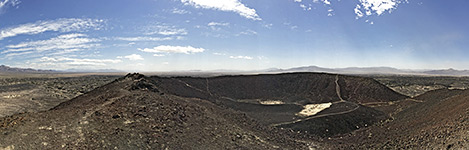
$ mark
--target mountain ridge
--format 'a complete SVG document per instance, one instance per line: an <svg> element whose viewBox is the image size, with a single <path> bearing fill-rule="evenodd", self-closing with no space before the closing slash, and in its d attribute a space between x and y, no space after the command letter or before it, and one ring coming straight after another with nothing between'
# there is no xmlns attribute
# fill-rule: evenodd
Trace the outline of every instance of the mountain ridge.
<svg viewBox="0 0 469 150"><path fill-rule="evenodd" d="M357 67L335 68L328 68L311 65L312 66L307 66L295 67L284 69L276 68L272 68L257 70L236 70L228 69L202 70L169 71L157 72L145 72L151 74L153 73L172 76L176 75L180 75L184 73L190 73L195 76L199 76L200 74L204 76L217 76L221 75L250 74L275 73L303 72L318 72L338 74L352 74L364 75L368 74L387 75L413 75L436 76L469 76L469 70L457 70L452 68L444 69L427 69L423 70L417 69L401 69L390 67L383 66L381 67ZM11 67L4 65L0 65L0 73L4 72L5 73L101 73L108 73L127 72L123 70L113 69L77 69L55 70L45 70L26 68L19 68Z"/></svg>
<svg viewBox="0 0 469 150"><path fill-rule="evenodd" d="M29 68L21 68L11 67L4 65L0 65L0 73L58 73L58 71L52 70L40 70Z"/></svg>

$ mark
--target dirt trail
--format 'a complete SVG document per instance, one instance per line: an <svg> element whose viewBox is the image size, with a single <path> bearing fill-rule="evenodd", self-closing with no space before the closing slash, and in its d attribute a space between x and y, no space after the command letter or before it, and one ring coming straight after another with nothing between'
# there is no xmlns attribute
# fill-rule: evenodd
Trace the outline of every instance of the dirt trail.
<svg viewBox="0 0 469 150"><path fill-rule="evenodd" d="M375 102L361 103L359 104L364 105L370 107L376 107L375 105L381 106L384 105L390 106L391 105L402 102L403 101L411 101L419 103L420 103L424 102L421 100L411 99L413 98L409 98L405 99L399 100L398 101L382 102Z"/></svg>
<svg viewBox="0 0 469 150"><path fill-rule="evenodd" d="M208 92L208 91L197 88L191 85L186 82L179 79L176 79L172 78L175 80L179 82L184 84L186 86L193 89L204 93Z"/></svg>
<svg viewBox="0 0 469 150"><path fill-rule="evenodd" d="M336 80L335 81L336 87L336 91L337 95L341 102L347 102L342 98L340 90L340 85L338 84L339 76L340 75L336 75Z"/></svg>
<svg viewBox="0 0 469 150"><path fill-rule="evenodd" d="M77 144L84 141L85 140L85 136L83 132L84 125L86 125L90 123L87 121L90 116L96 112L102 110L104 107L113 103L118 99L122 98L126 95L125 94L123 95L118 97L112 98L106 101L102 104L87 110L83 117L80 118L78 127L76 127L76 132L78 133L79 137L76 142L76 144ZM122 93L125 93L129 91L121 90Z"/></svg>
<svg viewBox="0 0 469 150"><path fill-rule="evenodd" d="M206 89L210 96L213 96L209 89L209 81L207 77L206 80Z"/></svg>

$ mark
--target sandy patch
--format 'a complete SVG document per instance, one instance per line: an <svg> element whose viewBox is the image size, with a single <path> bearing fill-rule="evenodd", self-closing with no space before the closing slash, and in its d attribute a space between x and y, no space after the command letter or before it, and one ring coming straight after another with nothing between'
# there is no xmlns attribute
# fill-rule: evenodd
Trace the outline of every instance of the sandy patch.
<svg viewBox="0 0 469 150"><path fill-rule="evenodd" d="M265 105L277 105L284 104L284 102L280 101L269 100L267 101L261 101L258 103Z"/></svg>
<svg viewBox="0 0 469 150"><path fill-rule="evenodd" d="M310 104L303 106L305 108L296 115L303 116L311 116L316 114L325 109L330 107L333 104L331 103L324 103L320 104Z"/></svg>
<svg viewBox="0 0 469 150"><path fill-rule="evenodd" d="M21 95L15 94L11 95L6 95L2 97L8 99L9 99L21 97Z"/></svg>

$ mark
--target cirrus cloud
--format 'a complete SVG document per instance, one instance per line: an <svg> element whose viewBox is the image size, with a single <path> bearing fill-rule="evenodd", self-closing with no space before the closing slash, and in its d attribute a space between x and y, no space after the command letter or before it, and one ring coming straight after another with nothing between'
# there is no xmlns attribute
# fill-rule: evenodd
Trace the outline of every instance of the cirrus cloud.
<svg viewBox="0 0 469 150"><path fill-rule="evenodd" d="M4 12L5 9L9 6L14 7L20 4L22 2L18 0L0 0L0 14Z"/></svg>
<svg viewBox="0 0 469 150"><path fill-rule="evenodd" d="M173 8L171 11L171 13L176 14L191 14L191 12L183 9Z"/></svg>
<svg viewBox="0 0 469 150"><path fill-rule="evenodd" d="M152 35L157 34L166 36L177 35L187 35L188 33L186 29L182 28L177 28L176 26L162 25L152 25L144 27L145 33L143 34L148 35Z"/></svg>
<svg viewBox="0 0 469 150"><path fill-rule="evenodd" d="M100 46L99 41L101 40L93 38L89 38L86 34L75 33L70 34L66 34L51 38L46 40L42 40L34 41L24 42L14 45L7 45L5 50L0 53L3 54L7 54L6 57L10 57L23 55L30 54L39 54L43 55L48 54L62 54L91 49Z"/></svg>
<svg viewBox="0 0 469 150"><path fill-rule="evenodd" d="M61 57L41 57L38 62L33 63L37 65L41 65L40 67L56 66L60 66L60 68L68 68L72 66L106 66L109 64L113 64L122 62L121 60L117 59L99 59L81 58Z"/></svg>
<svg viewBox="0 0 469 150"><path fill-rule="evenodd" d="M138 36L136 37L115 37L112 39L116 40L127 41L131 42L144 41L161 41L172 40L175 38L171 37L158 37L142 36ZM183 37L176 37L176 39L180 39Z"/></svg>
<svg viewBox="0 0 469 150"><path fill-rule="evenodd" d="M32 35L41 33L49 31L64 32L70 32L74 31L77 32L92 29L96 30L100 30L104 21L99 19L89 19L69 18L61 18L61 19L42 21L38 21L34 23L23 24L8 28L0 29L0 40L2 40L9 37L13 37L19 35Z"/></svg>
<svg viewBox="0 0 469 150"><path fill-rule="evenodd" d="M144 60L144 58L140 55L136 54L133 54L125 56L121 57L123 56L119 56L116 58L126 58L130 60Z"/></svg>
<svg viewBox="0 0 469 150"><path fill-rule="evenodd" d="M231 56L228 58L235 59L243 59L252 60L253 58L254 57L246 56Z"/></svg>
<svg viewBox="0 0 469 150"><path fill-rule="evenodd" d="M213 1L215 0L181 0L181 2L187 5L191 5L197 8L212 9L224 11L228 11L237 13L242 16L248 19L257 20L263 20L257 15L256 10L248 7L243 4L238 0L219 0Z"/></svg>
<svg viewBox="0 0 469 150"><path fill-rule="evenodd" d="M139 49L141 48L137 49L144 52L157 53L176 53L189 54L200 53L205 51L205 49L203 48L195 48L191 46L174 46L166 45L162 45L160 46L156 46L158 47ZM160 54L159 56L161 56Z"/></svg>

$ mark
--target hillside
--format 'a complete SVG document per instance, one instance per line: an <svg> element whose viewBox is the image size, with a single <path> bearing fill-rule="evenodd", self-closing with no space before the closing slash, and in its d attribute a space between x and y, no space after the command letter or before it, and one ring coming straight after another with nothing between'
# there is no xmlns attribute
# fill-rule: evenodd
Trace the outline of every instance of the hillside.
<svg viewBox="0 0 469 150"><path fill-rule="evenodd" d="M391 102L407 98L395 92L372 79L367 78L319 73L287 73L285 74L272 74L240 76L225 76L205 78L183 77L152 77L154 83L158 85L164 92L184 97L206 99L224 107L243 112L265 125L289 128L303 132L308 132L312 134L325 137L348 132L361 128L387 118L387 114L371 108L361 105L365 103L380 102ZM327 108L314 110L307 107L315 108L320 105L328 105ZM300 115L301 111L310 111L312 114ZM339 120L344 123L338 124L333 120ZM329 126L337 126L332 128Z"/></svg>
<svg viewBox="0 0 469 150"><path fill-rule="evenodd" d="M49 110L35 113L26 113L0 118L0 149L221 149L425 149L429 148L446 149L460 149L469 146L468 136L469 126L469 90L459 90L439 89L411 98L398 94L370 78L318 73L289 73L272 75L226 76L205 78L185 77L147 77L140 74L130 74L63 103Z"/></svg>
<svg viewBox="0 0 469 150"><path fill-rule="evenodd" d="M303 149L316 146L311 142L297 140L293 137L300 137L300 135L289 131L263 126L241 113L225 109L205 100L194 98L185 98L168 94L161 91L158 86L149 81L146 77L138 74L132 74L70 100L48 111L16 115L0 119L0 148L9 149L216 149L220 148L225 149Z"/></svg>
<svg viewBox="0 0 469 150"><path fill-rule="evenodd" d="M336 68L327 68L315 66L305 66L301 67L296 67L285 69L280 69L276 68L265 70L261 70L256 72L269 72L280 73L303 72L319 72L339 74L345 74L366 75L417 75L440 76L469 76L469 70L457 70L452 68L439 70L418 70L404 69L400 69L389 67L358 67Z"/></svg>
<svg viewBox="0 0 469 150"><path fill-rule="evenodd" d="M387 121L368 128L363 129L340 137L336 137L327 142L335 145L336 149L426 149L430 148L435 149L463 149L469 147L469 102L469 90L452 90L442 89L428 92L415 98L419 103L412 105L408 108L404 109L393 115L391 119Z"/></svg>
<svg viewBox="0 0 469 150"><path fill-rule="evenodd" d="M385 86L370 78L368 78L321 73L287 73L283 74L246 75L234 76L225 76L205 78L183 77L170 77L164 78L156 76L152 78L161 85L161 87L171 93L182 96L195 97L207 96L207 94L213 97L226 97L239 100L254 100L251 102L255 103L259 100L277 100L289 104L303 104L334 102L340 100L337 94L337 85L340 89L340 95L352 102L359 103L389 101L394 101L406 98L406 97L391 90ZM198 95L193 93L200 93Z"/></svg>

